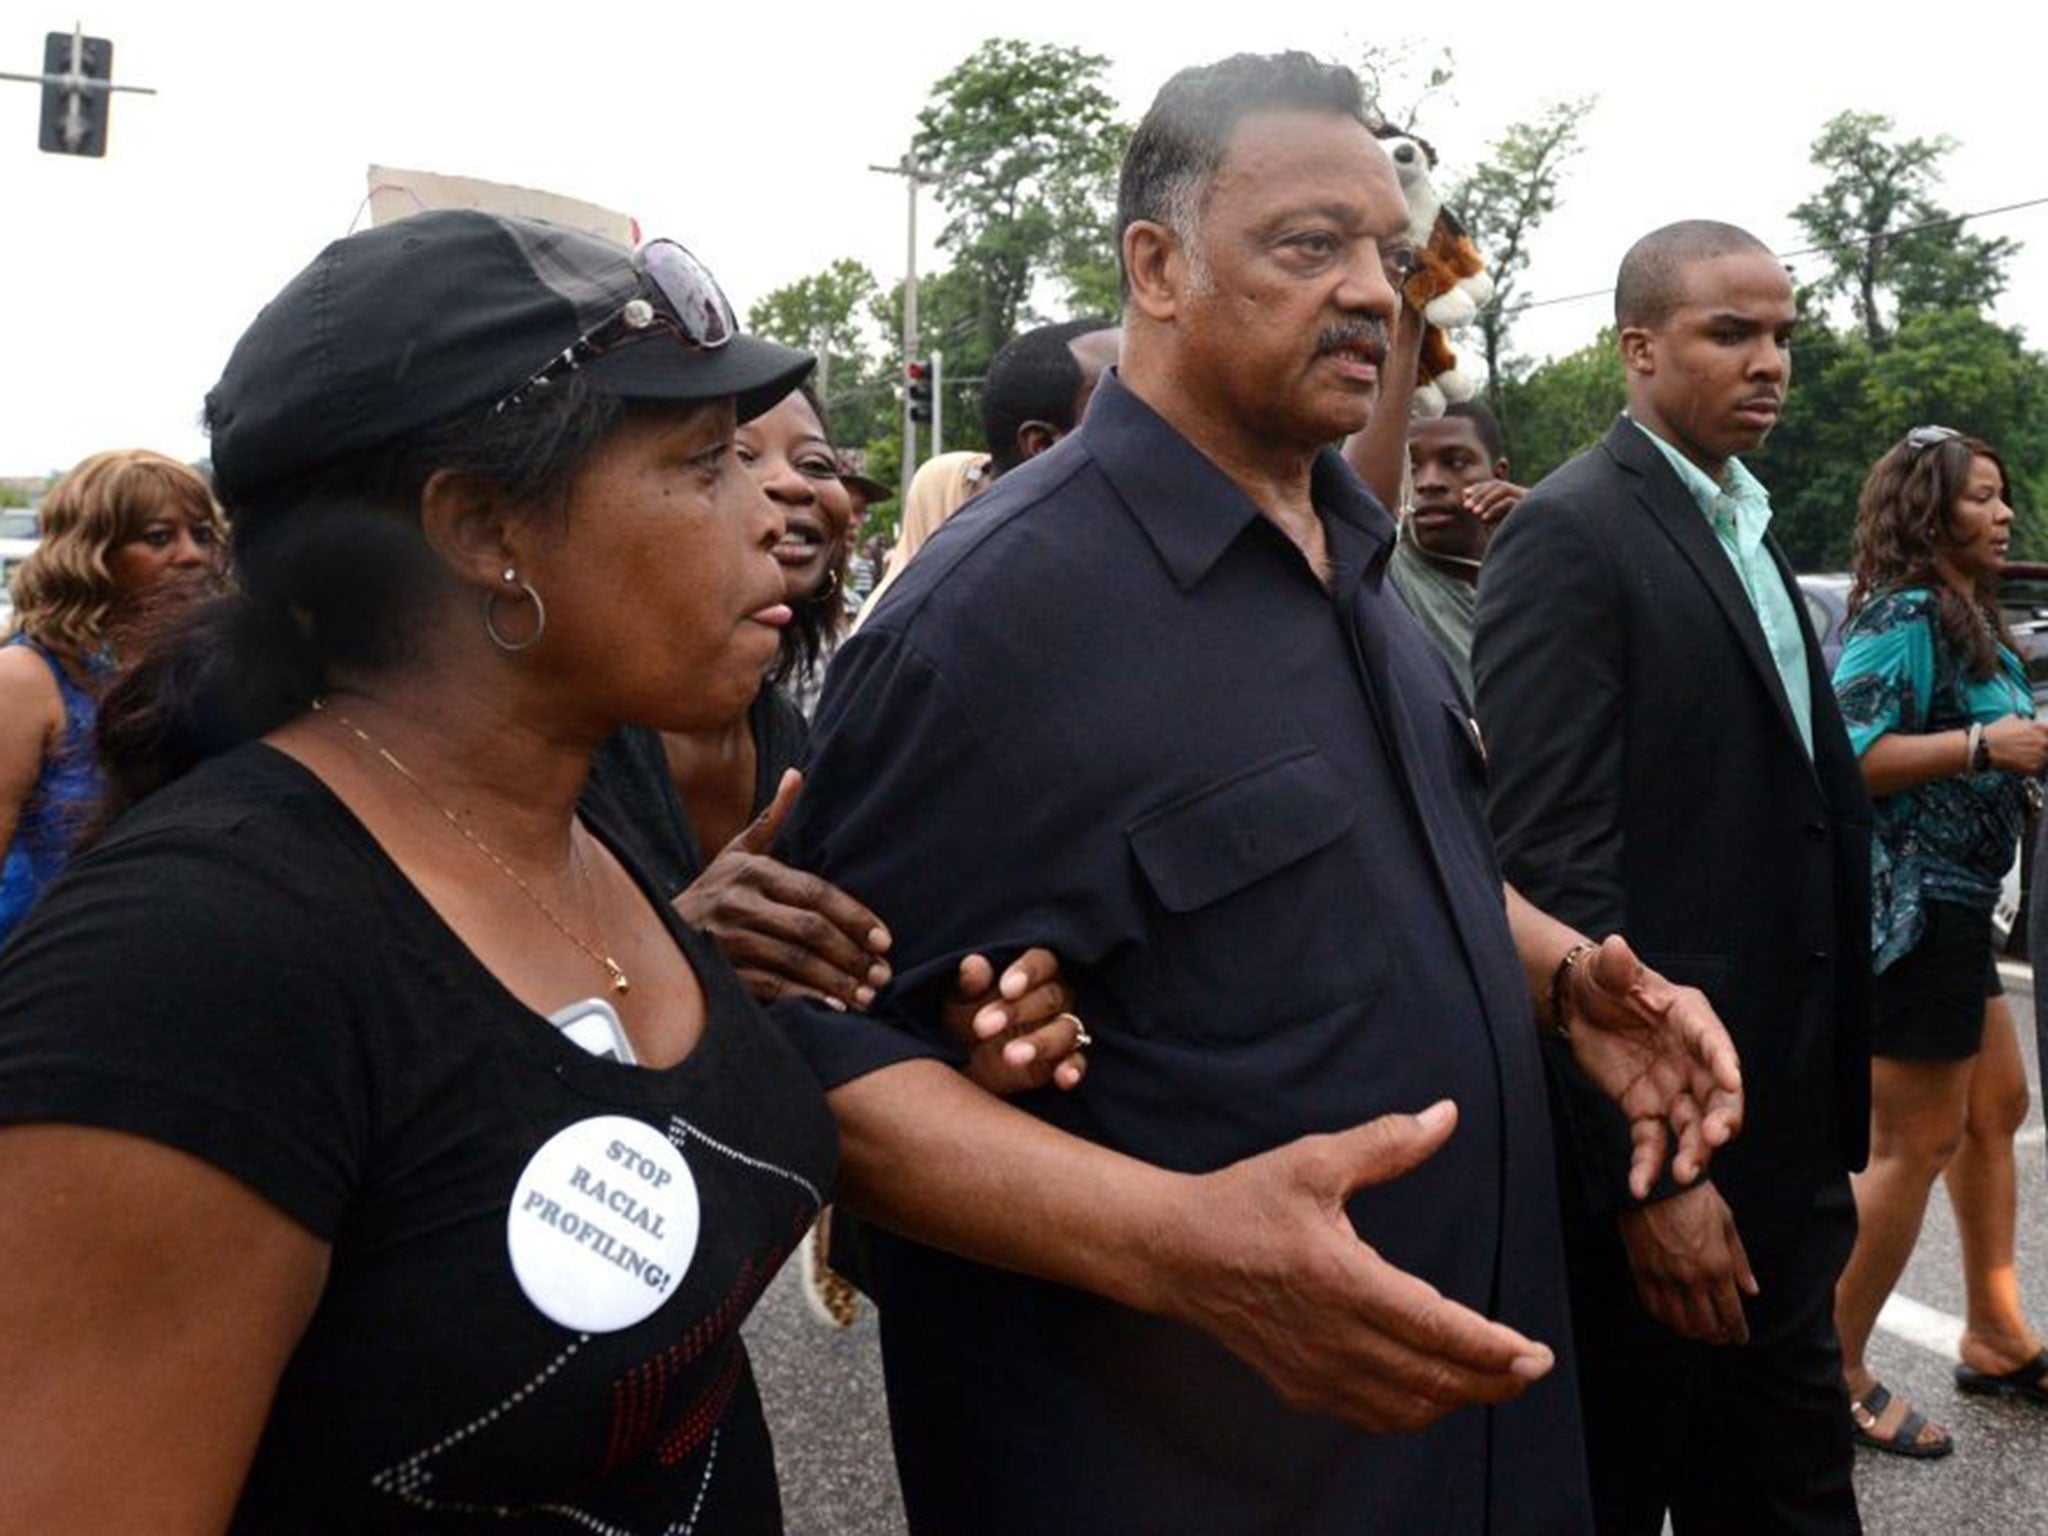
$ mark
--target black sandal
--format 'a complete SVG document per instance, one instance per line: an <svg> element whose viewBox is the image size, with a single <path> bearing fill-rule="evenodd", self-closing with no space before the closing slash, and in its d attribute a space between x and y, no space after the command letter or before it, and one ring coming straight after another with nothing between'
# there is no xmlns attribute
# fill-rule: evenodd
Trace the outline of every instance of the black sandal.
<svg viewBox="0 0 2048 1536"><path fill-rule="evenodd" d="M2048 1406L2048 1349L2043 1349L2028 1361L2008 1372L1992 1373L1979 1371L1965 1364L1954 1366L1954 1380L1959 1391L1978 1395L2003 1396Z"/></svg>
<svg viewBox="0 0 2048 1536"><path fill-rule="evenodd" d="M1852 1398L1850 1406L1853 1432L1857 1442L1879 1451L1913 1459L1938 1459L1949 1455L1954 1449L1953 1439L1946 1431L1936 1428L1936 1438L1922 1442L1920 1432L1929 1427L1929 1422L1919 1410L1909 1410L1893 1435L1886 1437L1875 1432L1880 1417L1893 1400L1893 1394L1880 1383L1874 1383L1860 1399Z"/></svg>

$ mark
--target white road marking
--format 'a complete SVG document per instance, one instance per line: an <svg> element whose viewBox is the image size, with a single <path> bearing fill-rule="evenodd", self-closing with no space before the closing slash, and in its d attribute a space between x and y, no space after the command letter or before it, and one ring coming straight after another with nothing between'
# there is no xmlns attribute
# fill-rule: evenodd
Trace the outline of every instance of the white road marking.
<svg viewBox="0 0 2048 1536"><path fill-rule="evenodd" d="M1957 1357L1964 1325L1963 1320L1895 1292L1886 1302L1877 1319L1877 1326L1897 1337L1951 1360Z"/></svg>
<svg viewBox="0 0 2048 1536"><path fill-rule="evenodd" d="M2048 1128L2037 1125L2022 1128L2014 1134L2014 1146L2038 1146L2048 1142Z"/></svg>

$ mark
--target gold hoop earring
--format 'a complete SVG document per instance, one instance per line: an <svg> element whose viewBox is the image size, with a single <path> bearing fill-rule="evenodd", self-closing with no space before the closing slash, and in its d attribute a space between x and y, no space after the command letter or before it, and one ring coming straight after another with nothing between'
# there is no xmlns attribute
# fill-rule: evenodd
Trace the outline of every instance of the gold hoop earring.
<svg viewBox="0 0 2048 1536"><path fill-rule="evenodd" d="M509 655L524 652L539 643L546 630L546 609L538 593L531 584L519 580L516 569L508 566L503 573L503 580L518 587L522 600L532 605L534 616L532 632L525 638L516 642L506 639L495 623L494 604L506 594L494 590L486 593L482 602L482 620L487 636L496 647Z"/></svg>

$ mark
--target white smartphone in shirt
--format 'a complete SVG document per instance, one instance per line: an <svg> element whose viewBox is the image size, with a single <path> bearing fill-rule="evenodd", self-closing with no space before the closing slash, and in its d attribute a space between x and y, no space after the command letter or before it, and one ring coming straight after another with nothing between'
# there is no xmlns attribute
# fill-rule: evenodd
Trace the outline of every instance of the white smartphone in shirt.
<svg viewBox="0 0 2048 1536"><path fill-rule="evenodd" d="M636 1058L619 1017L613 1008L602 999L591 997L565 1006L548 1016L550 1022L575 1044L592 1055L628 1064L636 1064Z"/></svg>

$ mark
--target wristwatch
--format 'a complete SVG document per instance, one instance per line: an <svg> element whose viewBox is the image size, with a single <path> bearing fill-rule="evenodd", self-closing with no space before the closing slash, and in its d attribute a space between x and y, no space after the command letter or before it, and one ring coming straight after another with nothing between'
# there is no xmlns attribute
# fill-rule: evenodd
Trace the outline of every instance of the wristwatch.
<svg viewBox="0 0 2048 1536"><path fill-rule="evenodd" d="M1989 770L1992 766L1990 746L1981 723L1975 723L1969 729L1969 766L1971 772L1983 772Z"/></svg>

